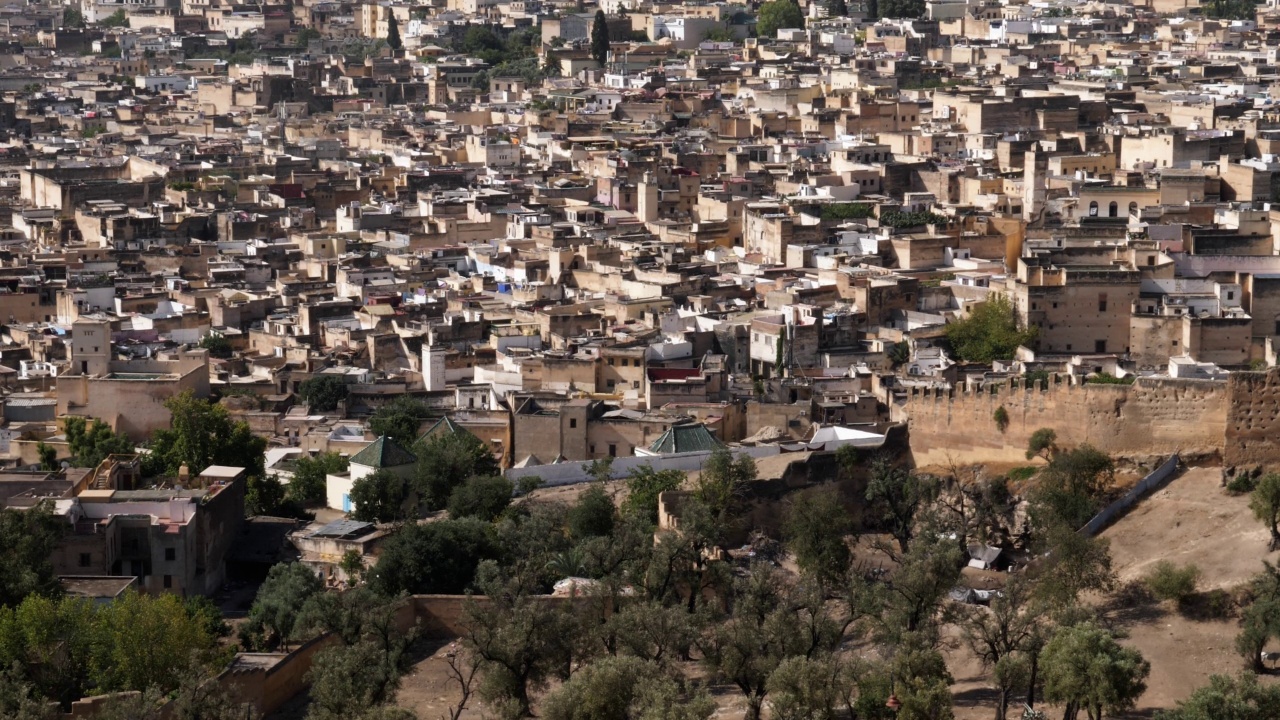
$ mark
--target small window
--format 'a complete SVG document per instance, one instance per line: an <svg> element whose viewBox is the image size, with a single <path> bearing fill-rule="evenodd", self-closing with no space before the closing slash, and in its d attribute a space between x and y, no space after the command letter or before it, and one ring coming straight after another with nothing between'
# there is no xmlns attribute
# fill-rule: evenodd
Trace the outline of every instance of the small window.
<svg viewBox="0 0 1280 720"><path fill-rule="evenodd" d="M1153 256L1148 256L1147 259L1147 263L1145 263L1149 266L1154 266L1155 264L1155 257Z"/></svg>
<svg viewBox="0 0 1280 720"><path fill-rule="evenodd" d="M1100 353L1106 353L1106 340L1095 340L1095 352Z"/></svg>
<svg viewBox="0 0 1280 720"><path fill-rule="evenodd" d="M1057 302L1053 302L1052 304L1052 308L1055 309L1059 308L1058 307L1058 303Z"/></svg>
<svg viewBox="0 0 1280 720"><path fill-rule="evenodd" d="M90 553L80 553L79 558L79 567L89 567L91 564L91 557Z"/></svg>
<svg viewBox="0 0 1280 720"><path fill-rule="evenodd" d="M615 362L614 358L608 358L606 363L610 366L614 366Z"/></svg>
<svg viewBox="0 0 1280 720"><path fill-rule="evenodd" d="M608 449L608 455L611 457L617 457L617 448L616 444L609 444Z"/></svg>
<svg viewBox="0 0 1280 720"><path fill-rule="evenodd" d="M172 576L167 574L163 576L163 586L166 590L172 588Z"/></svg>
<svg viewBox="0 0 1280 720"><path fill-rule="evenodd" d="M1234 291L1228 291L1227 294L1227 298L1230 302L1230 300L1234 300Z"/></svg>
<svg viewBox="0 0 1280 720"><path fill-rule="evenodd" d="M165 561L176 561L176 548L165 548Z"/></svg>
<svg viewBox="0 0 1280 720"><path fill-rule="evenodd" d="M577 428L577 419L575 418L571 418L569 422L569 426L572 430L573 429Z"/></svg>
<svg viewBox="0 0 1280 720"><path fill-rule="evenodd" d="M1098 312L1105 312L1107 309L1107 294L1100 294L1098 298Z"/></svg>

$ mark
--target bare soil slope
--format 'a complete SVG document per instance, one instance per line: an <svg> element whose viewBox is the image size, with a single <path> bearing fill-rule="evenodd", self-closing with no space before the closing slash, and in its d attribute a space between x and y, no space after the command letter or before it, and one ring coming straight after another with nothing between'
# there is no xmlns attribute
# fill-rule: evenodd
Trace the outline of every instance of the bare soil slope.
<svg viewBox="0 0 1280 720"><path fill-rule="evenodd" d="M1221 487L1221 469L1214 467L1202 468L1192 467L1173 479L1162 489L1142 501L1101 534L1109 540L1115 568L1122 582L1140 578L1157 562L1166 559L1178 564L1195 563L1202 571L1201 589L1229 588L1244 582L1262 570L1263 559L1275 561L1280 553L1267 553L1268 530L1252 516L1246 496L1230 496Z"/></svg>

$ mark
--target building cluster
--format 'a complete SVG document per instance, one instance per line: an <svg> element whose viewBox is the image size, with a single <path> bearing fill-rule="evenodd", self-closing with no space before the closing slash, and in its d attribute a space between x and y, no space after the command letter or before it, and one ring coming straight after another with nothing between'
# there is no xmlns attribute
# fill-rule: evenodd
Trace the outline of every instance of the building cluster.
<svg viewBox="0 0 1280 720"><path fill-rule="evenodd" d="M236 5L215 0L78 1L0 8L9 44L0 56L0 447L16 470L0 479L0 500L17 507L49 495L78 533L58 565L67 574L120 574L131 563L151 586L205 592L222 579L203 533L225 533L214 498L243 509L243 477L179 478L159 488L138 487L122 457L93 469L34 470L43 447L61 447L66 417L98 418L139 444L171 421L164 401L182 392L217 400L270 442L269 465L304 453L339 452L354 458L350 475L330 479L329 506L349 510L349 486L363 471L411 464L412 451L369 433L367 417L406 394L436 415L423 432L471 432L513 471L588 460L701 454L719 445L797 450L882 439L895 401L915 386L946 387L1038 371L1114 381L1145 375L1210 378L1276 364L1280 303L1280 84L1280 8L1169 0L1141 2L800 2L801 27L764 28L757 4L500 0ZM947 343L947 326L1005 297L1019 326L1036 332L1011 361L974 365ZM326 375L346 383L346 398L333 411L315 411L297 396L302 383ZM369 529L338 524L304 542L335 547ZM191 556L181 574L143 569ZM139 544L141 516L163 542Z"/></svg>

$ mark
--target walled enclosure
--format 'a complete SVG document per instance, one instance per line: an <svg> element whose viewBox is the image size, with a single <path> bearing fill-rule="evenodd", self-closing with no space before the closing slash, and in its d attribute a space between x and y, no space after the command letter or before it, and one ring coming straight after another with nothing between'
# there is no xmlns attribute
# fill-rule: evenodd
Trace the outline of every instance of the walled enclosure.
<svg viewBox="0 0 1280 720"><path fill-rule="evenodd" d="M1251 422L1240 422L1239 445L1251 444L1254 436L1280 430L1280 370L1267 374L1243 373L1252 380L1215 381L1141 377L1132 385L1072 384L1067 377L1051 378L1046 387L1024 388L1022 380L1014 380L977 390L941 390L914 388L893 407L894 419L908 423L911 455L917 466L981 462L1026 462L1025 453L1031 434L1041 428L1053 428L1060 445L1071 447L1087 443L1111 455L1140 458L1180 453L1185 456L1246 454L1242 452L1228 453L1228 413L1234 416L1260 403L1270 410L1252 410L1255 423L1260 412L1270 421L1262 428ZM1259 464L1280 464L1280 444L1268 443L1265 450L1246 453ZM1002 433L995 420L996 410L1003 406L1009 421ZM1255 400L1253 394L1259 384L1268 389Z"/></svg>

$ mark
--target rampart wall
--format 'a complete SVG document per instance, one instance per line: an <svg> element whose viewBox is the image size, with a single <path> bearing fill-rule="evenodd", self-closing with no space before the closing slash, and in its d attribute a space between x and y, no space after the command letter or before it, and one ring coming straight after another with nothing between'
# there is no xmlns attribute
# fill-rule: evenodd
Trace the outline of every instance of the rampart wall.
<svg viewBox="0 0 1280 720"><path fill-rule="evenodd" d="M1025 387L1025 380L1011 380L973 390L942 390L914 388L893 407L894 419L908 423L911 453L917 466L977 462L1025 462L1025 453L1031 434L1039 428L1054 428L1060 445L1073 446L1088 443L1111 455L1128 457L1222 455L1227 442L1228 412L1247 403L1230 401L1240 384L1219 381L1140 377L1133 385L1075 384L1066 376L1057 376L1037 387ZM1268 430L1280 430L1280 372L1265 386L1277 395L1270 402ZM1003 406L1009 422L1003 431L997 426L996 411ZM1280 465L1280 439L1268 455ZM1255 434L1254 424L1241 424Z"/></svg>

